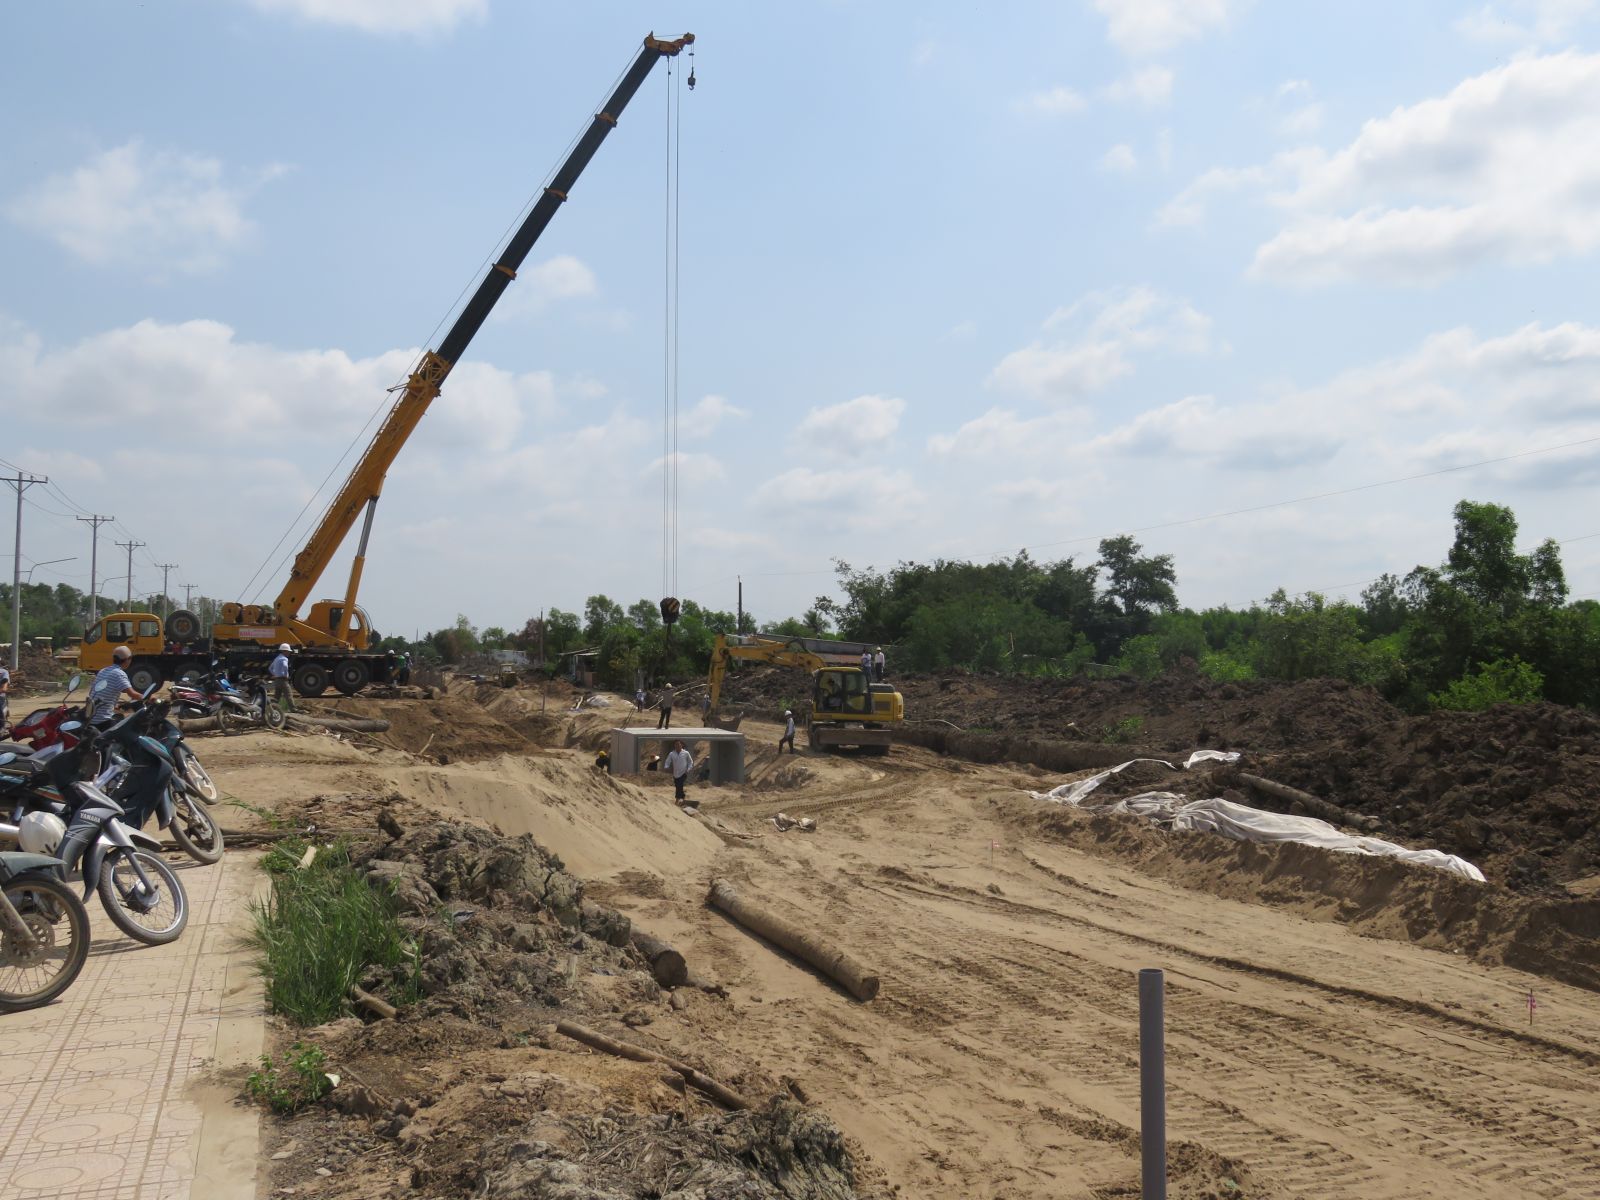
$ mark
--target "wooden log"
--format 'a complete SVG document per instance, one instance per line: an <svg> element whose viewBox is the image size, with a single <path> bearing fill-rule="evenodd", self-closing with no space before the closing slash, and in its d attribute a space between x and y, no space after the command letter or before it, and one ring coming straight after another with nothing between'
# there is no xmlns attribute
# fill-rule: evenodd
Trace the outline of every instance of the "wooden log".
<svg viewBox="0 0 1600 1200"><path fill-rule="evenodd" d="M1299 804L1309 814L1331 823L1369 830L1377 823L1374 818L1361 814L1353 814L1340 806L1298 789L1246 772L1240 771L1237 776L1241 782L1264 794L1286 802Z"/></svg>
<svg viewBox="0 0 1600 1200"><path fill-rule="evenodd" d="M355 1005L380 1018L391 1019L397 1016L398 1011L394 1006L367 992L358 986L352 985L349 991L349 996Z"/></svg>
<svg viewBox="0 0 1600 1200"><path fill-rule="evenodd" d="M743 1110L751 1107L751 1102L740 1094L685 1063L641 1046L612 1038L571 1021L562 1020L555 1026L558 1033L603 1052L632 1061L664 1064L680 1075L689 1085L711 1097L730 1110Z"/></svg>
<svg viewBox="0 0 1600 1200"><path fill-rule="evenodd" d="M674 988L686 985L688 978L687 964L683 955L662 940L636 928L631 931L630 940L635 949L645 958L656 981L661 987Z"/></svg>
<svg viewBox="0 0 1600 1200"><path fill-rule="evenodd" d="M286 715L288 723L293 726L322 728L337 732L361 732L376 733L385 732L390 729L390 722L384 719L366 718L329 717L318 714L290 713Z"/></svg>
<svg viewBox="0 0 1600 1200"><path fill-rule="evenodd" d="M214 716L193 718L178 719L174 722L183 733L187 734L192 733L218 731L219 727L218 718Z"/></svg>
<svg viewBox="0 0 1600 1200"><path fill-rule="evenodd" d="M709 902L740 924L811 965L863 1002L872 1000L879 992L880 980L847 953L816 935L802 929L783 918L744 899L729 882L718 879L712 881Z"/></svg>

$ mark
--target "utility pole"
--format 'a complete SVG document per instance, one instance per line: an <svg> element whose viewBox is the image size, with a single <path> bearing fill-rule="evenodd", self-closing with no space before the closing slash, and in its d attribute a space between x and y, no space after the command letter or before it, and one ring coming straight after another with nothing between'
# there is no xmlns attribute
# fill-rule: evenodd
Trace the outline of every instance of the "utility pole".
<svg viewBox="0 0 1600 1200"><path fill-rule="evenodd" d="M98 529L101 524L115 521L115 516L101 515L92 515L88 517L77 517L77 521L90 523L92 527L92 543L90 592L91 606L89 620L91 626L97 622L98 617L97 602L97 549Z"/></svg>
<svg viewBox="0 0 1600 1200"><path fill-rule="evenodd" d="M19 668L21 640L20 615L21 557L20 548L23 496L28 487L37 484L48 483L48 478L19 472L14 477L2 477L15 488L17 500L14 551L14 569L12 599L11 644L11 670L15 672Z"/></svg>
<svg viewBox="0 0 1600 1200"><path fill-rule="evenodd" d="M743 616L742 593L742 576L737 576L738 585L737 596L737 609L735 634L743 634Z"/></svg>
<svg viewBox="0 0 1600 1200"><path fill-rule="evenodd" d="M126 582L125 609L131 609L131 596L133 579L132 564L132 556L134 548L141 548L145 546L143 542L135 541L131 539L126 542L117 542L116 545L127 550L128 573Z"/></svg>
<svg viewBox="0 0 1600 1200"><path fill-rule="evenodd" d="M164 623L169 614L170 606L167 589L167 582L170 571L177 568L179 564L157 564L163 572L162 599L162 618Z"/></svg>
<svg viewBox="0 0 1600 1200"><path fill-rule="evenodd" d="M181 585L184 589L186 593L185 606L185 610L192 612L192 593L195 585L191 583L186 583Z"/></svg>

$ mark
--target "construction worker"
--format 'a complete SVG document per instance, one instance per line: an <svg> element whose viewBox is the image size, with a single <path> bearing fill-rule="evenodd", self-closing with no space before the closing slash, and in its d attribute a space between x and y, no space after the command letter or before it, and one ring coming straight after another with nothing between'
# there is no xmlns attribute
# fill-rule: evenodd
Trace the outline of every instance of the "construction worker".
<svg viewBox="0 0 1600 1200"><path fill-rule="evenodd" d="M10 672L4 666L0 666L0 729L5 729L8 724L7 719L8 715L9 691L11 679Z"/></svg>
<svg viewBox="0 0 1600 1200"><path fill-rule="evenodd" d="M401 685L408 685L411 676L412 666L412 654L408 651L403 654L399 668L397 682Z"/></svg>
<svg viewBox="0 0 1600 1200"><path fill-rule="evenodd" d="M709 726L711 707L711 702L709 690L702 697L701 705L702 721L702 726Z"/></svg>
<svg viewBox="0 0 1600 1200"><path fill-rule="evenodd" d="M860 668L866 681L870 683L872 677L873 659L872 652L868 649L864 647L860 657Z"/></svg>
<svg viewBox="0 0 1600 1200"><path fill-rule="evenodd" d="M792 755L796 753L795 746L796 723L791 710L785 710L784 716L785 720L784 732L778 744L778 755L782 753L783 746L787 743Z"/></svg>
<svg viewBox="0 0 1600 1200"><path fill-rule="evenodd" d="M125 695L133 699L142 699L142 694L132 686L126 668L132 657L132 650L126 646L118 646L113 652L112 663L98 672L90 689L87 702L89 709L91 726L103 726L115 719L115 707L119 698Z"/></svg>
<svg viewBox="0 0 1600 1200"><path fill-rule="evenodd" d="M286 711L294 711L295 708L289 684L291 646L287 643L282 643L278 648L278 652L269 665L268 674L273 684L275 702Z"/></svg>
<svg viewBox="0 0 1600 1200"><path fill-rule="evenodd" d="M645 690L642 685L637 687L635 695L636 709L641 712L645 709L646 697Z"/></svg>
<svg viewBox="0 0 1600 1200"><path fill-rule="evenodd" d="M873 660L873 681L881 683L884 679L886 658L882 646L877 646Z"/></svg>
<svg viewBox="0 0 1600 1200"><path fill-rule="evenodd" d="M663 686L660 701L660 713L657 728L670 728L670 723L675 694L673 685L669 682Z"/></svg>
<svg viewBox="0 0 1600 1200"><path fill-rule="evenodd" d="M675 801L681 806L686 802L685 785L693 763L692 757L685 747L685 743L680 739L674 741L673 748L664 761L665 767L672 776L675 790Z"/></svg>

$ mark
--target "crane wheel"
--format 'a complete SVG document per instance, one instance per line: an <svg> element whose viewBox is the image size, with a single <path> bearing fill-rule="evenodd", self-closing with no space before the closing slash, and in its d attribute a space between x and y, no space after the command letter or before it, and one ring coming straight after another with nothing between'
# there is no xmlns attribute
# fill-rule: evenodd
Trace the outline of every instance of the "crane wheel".
<svg viewBox="0 0 1600 1200"><path fill-rule="evenodd" d="M370 673L366 664L356 659L346 659L340 661L333 669L332 681L338 691L347 696L357 694L370 680Z"/></svg>
<svg viewBox="0 0 1600 1200"><path fill-rule="evenodd" d="M318 663L302 663L293 673L293 683L296 691L304 697L319 697L326 691L329 684L329 673L326 667Z"/></svg>
<svg viewBox="0 0 1600 1200"><path fill-rule="evenodd" d="M159 664L146 660L135 660L128 673L131 686L142 693L153 684L159 686L163 681L163 674Z"/></svg>

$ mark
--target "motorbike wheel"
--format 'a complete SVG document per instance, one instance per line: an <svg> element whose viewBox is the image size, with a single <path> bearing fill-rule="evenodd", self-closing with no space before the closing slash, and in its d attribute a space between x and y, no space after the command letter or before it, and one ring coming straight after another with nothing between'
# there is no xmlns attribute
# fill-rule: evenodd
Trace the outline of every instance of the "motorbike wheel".
<svg viewBox="0 0 1600 1200"><path fill-rule="evenodd" d="M181 935L188 919L187 895L181 882L166 863L156 856L141 850L128 851L119 847L109 852L100 872L98 891L103 906L114 924L128 936L147 944L158 945L170 943ZM145 894L134 864L135 860L156 889L150 894Z"/></svg>
<svg viewBox="0 0 1600 1200"><path fill-rule="evenodd" d="M32 950L24 950L9 932L0 933L0 1013L21 1011L49 1004L75 981L87 958L90 941L89 917L82 902L65 884L42 875L25 874L5 882L4 893L39 942Z"/></svg>
<svg viewBox="0 0 1600 1200"><path fill-rule="evenodd" d="M175 795L175 808L174 819L168 828L177 844L192 858L203 864L210 865L222 860L224 852L224 840L222 831L210 811L200 799L186 793Z"/></svg>
<svg viewBox="0 0 1600 1200"><path fill-rule="evenodd" d="M264 723L268 729L278 730L284 728L286 724L286 714L280 705L271 699L263 701L262 715Z"/></svg>
<svg viewBox="0 0 1600 1200"><path fill-rule="evenodd" d="M217 787L193 751L184 744L180 744L178 748L179 767L187 778L207 801L215 802L219 796Z"/></svg>
<svg viewBox="0 0 1600 1200"><path fill-rule="evenodd" d="M230 714L228 707L224 704L216 711L217 729L220 735L227 735L235 720Z"/></svg>

